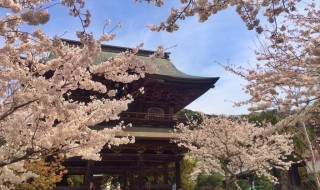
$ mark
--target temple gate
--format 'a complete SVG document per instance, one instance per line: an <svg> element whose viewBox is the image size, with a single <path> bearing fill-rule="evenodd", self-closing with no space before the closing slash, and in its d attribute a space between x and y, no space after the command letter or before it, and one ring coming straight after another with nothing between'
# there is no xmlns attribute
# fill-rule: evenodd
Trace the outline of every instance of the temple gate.
<svg viewBox="0 0 320 190"><path fill-rule="evenodd" d="M71 158L64 162L68 172L57 186L55 190L70 189L84 189L88 190L107 189L137 190L150 189L181 189L181 183L180 162L187 150L169 141L176 136L172 133L175 125L181 122L186 122L187 118L177 113L197 98L213 87L219 78L215 77L200 77L188 75L176 69L169 59L169 53L165 53L165 58L157 58L151 61L145 58L154 52L141 49L138 54L139 58L147 61L151 64L155 64L158 68L156 73L152 74L148 74L143 78L129 84L118 83L107 81L103 82L109 88L114 88L118 89L119 95L134 94L134 102L129 105L129 109L120 115L120 120L102 123L93 127L97 130L114 126L121 121L132 124L132 127L126 129L121 135L129 135L135 137L135 143L111 147L112 148L105 147L101 152L102 161L93 161L83 160L79 158ZM101 54L94 62L98 64L112 57L117 53L129 49L120 47L103 45ZM89 96L84 92L78 92L78 98ZM78 42L67 40L65 42L75 45L82 45ZM138 93L140 87L144 87L144 94ZM97 80L103 80L98 77Z"/></svg>

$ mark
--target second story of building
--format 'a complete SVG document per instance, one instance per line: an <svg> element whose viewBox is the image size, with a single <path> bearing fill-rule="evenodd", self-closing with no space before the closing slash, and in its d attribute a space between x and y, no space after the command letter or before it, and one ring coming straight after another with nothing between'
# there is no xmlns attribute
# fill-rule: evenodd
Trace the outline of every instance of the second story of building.
<svg viewBox="0 0 320 190"><path fill-rule="evenodd" d="M131 123L133 127L164 128L171 128L178 123L187 121L185 115L179 115L179 111L185 107L213 87L219 78L217 77L199 77L186 74L178 70L171 62L169 58L169 53L165 53L165 56L161 58L148 59L148 56L154 53L153 51L141 50L137 53L138 58L156 66L156 72L151 74L146 74L145 77L131 83L123 83L105 80L103 77L96 77L96 80L98 80L106 85L108 89L116 89L118 98L119 97L129 94L133 95L134 100L129 106L127 111L121 113L120 120L101 124L96 128L101 128L119 123L119 121L123 121L126 123ZM93 61L97 64L112 58L118 53L128 50L129 48L114 46L102 45L102 51L98 57ZM78 98L84 97L88 97L87 92L79 92L77 94ZM79 42L68 40L64 40L71 45L81 45ZM139 90L143 87L143 93Z"/></svg>

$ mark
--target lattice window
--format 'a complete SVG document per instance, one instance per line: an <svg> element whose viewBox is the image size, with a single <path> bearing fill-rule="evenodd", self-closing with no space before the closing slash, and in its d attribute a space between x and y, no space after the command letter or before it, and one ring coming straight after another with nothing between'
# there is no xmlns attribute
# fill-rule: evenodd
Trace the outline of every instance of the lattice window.
<svg viewBox="0 0 320 190"><path fill-rule="evenodd" d="M148 110L148 118L152 119L152 118L156 119L154 118L163 118L164 113L162 108L154 107L150 107Z"/></svg>

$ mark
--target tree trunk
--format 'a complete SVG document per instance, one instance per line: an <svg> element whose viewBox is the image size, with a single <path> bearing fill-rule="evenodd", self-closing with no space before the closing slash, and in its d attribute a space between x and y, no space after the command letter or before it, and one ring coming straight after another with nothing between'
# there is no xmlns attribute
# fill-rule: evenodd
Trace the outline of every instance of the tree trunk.
<svg viewBox="0 0 320 190"><path fill-rule="evenodd" d="M230 190L230 181L227 177L225 180L226 184L226 190Z"/></svg>
<svg viewBox="0 0 320 190"><path fill-rule="evenodd" d="M288 189L297 190L301 190L301 178L298 171L298 167L302 164L298 163L295 163L293 164L292 164L288 171L289 186L290 188Z"/></svg>
<svg viewBox="0 0 320 190"><path fill-rule="evenodd" d="M311 169L316 185L318 190L320 190L320 183L319 179L318 174L315 167L316 161L316 160L313 147L309 137L309 135L304 121L300 121L302 127L306 142L307 142L307 145L311 154L311 161L312 165Z"/></svg>

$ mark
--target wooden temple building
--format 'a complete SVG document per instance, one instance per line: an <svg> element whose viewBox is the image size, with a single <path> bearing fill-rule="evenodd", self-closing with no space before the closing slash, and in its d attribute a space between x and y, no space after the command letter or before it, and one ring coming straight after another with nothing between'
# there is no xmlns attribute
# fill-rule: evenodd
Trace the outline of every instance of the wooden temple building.
<svg viewBox="0 0 320 190"><path fill-rule="evenodd" d="M113 126L121 121L132 124L132 127L126 129L122 135L129 135L135 137L135 143L123 145L117 147L105 148L101 151L102 161L94 161L82 160L79 158L73 158L64 162L68 172L57 186L55 190L70 189L85 190L112 189L133 190L156 189L181 189L181 182L180 163L187 150L169 141L175 137L172 132L175 125L181 122L186 122L186 117L177 113L211 88L212 88L219 78L215 77L200 77L188 75L176 69L169 59L169 53L165 53L165 58L157 58L148 64L155 64L158 68L155 74L148 74L143 78L130 84L124 84L107 81L106 85L119 89L124 94L128 93L132 94L141 87L144 87L144 93L135 95L135 101L129 105L129 109L121 114L119 121L113 121L106 123L102 123L93 127L98 130L107 127ZM117 53L129 49L120 47L103 45L101 55L94 61L98 64L107 59L113 57ZM145 60L154 51L139 50L138 57ZM78 42L67 40L69 44L79 45Z"/></svg>

